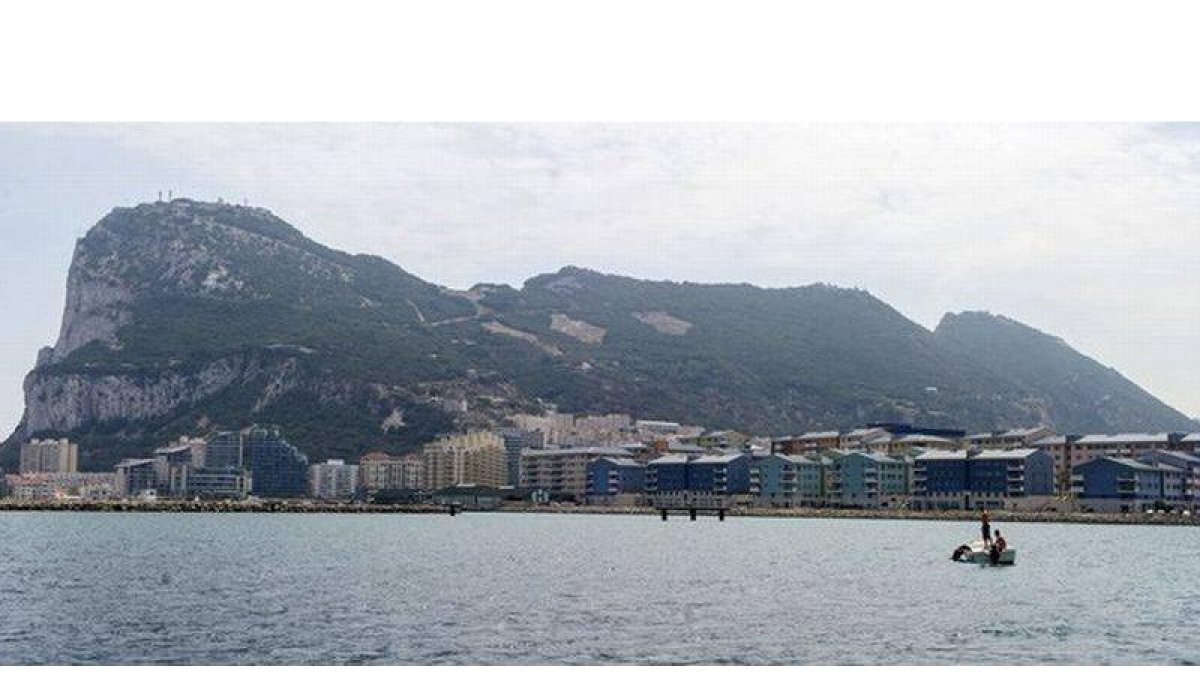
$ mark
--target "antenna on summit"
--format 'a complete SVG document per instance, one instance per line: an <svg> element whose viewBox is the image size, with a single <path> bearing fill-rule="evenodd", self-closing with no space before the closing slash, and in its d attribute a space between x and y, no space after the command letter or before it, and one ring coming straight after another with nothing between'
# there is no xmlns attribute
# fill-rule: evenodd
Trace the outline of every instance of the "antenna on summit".
<svg viewBox="0 0 1200 675"><path fill-rule="evenodd" d="M174 200L173 199L173 190L168 190L168 201Z"/></svg>
<svg viewBox="0 0 1200 675"><path fill-rule="evenodd" d="M158 196L157 201L161 203L163 201L162 196L162 190L158 191Z"/></svg>

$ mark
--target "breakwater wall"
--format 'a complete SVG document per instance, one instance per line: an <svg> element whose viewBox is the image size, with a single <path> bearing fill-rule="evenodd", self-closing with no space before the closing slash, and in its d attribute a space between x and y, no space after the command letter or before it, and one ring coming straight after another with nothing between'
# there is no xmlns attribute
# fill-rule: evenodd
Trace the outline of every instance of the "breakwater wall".
<svg viewBox="0 0 1200 675"><path fill-rule="evenodd" d="M42 511L140 513L259 513L406 514L448 515L451 509L447 506L430 504L382 504L290 502L145 501L24 501L0 500L0 511ZM967 521L978 521L978 513L969 511L926 511L871 509L733 507L726 512L730 518L747 517ZM1130 524L1195 526L1200 524L1198 516L1177 514L993 511L993 521L1033 523ZM566 505L536 505L524 503L504 503L495 508L455 507L456 513L489 512L559 514L637 515L658 516L658 510L648 506Z"/></svg>

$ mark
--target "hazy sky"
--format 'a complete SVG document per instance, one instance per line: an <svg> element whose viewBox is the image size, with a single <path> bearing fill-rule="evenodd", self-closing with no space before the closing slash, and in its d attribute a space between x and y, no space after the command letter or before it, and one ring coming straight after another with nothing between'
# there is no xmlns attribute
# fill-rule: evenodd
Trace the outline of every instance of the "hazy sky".
<svg viewBox="0 0 1200 675"><path fill-rule="evenodd" d="M17 424L22 408L21 382L41 346L53 343L60 323L66 274L75 240L112 207L153 200L160 190L204 200L220 198L267 207L321 243L345 250L380 254L427 280L461 289L480 281L520 284L527 277L571 264L644 278L791 286L821 281L866 289L930 329L946 311L989 309L1058 335L1191 416L1200 415L1200 125L325 125L0 125L0 301L5 309L0 341L0 436Z"/></svg>

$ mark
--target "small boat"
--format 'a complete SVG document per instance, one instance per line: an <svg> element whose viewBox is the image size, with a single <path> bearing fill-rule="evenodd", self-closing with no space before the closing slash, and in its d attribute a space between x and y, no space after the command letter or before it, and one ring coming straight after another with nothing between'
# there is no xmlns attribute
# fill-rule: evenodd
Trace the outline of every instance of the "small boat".
<svg viewBox="0 0 1200 675"><path fill-rule="evenodd" d="M981 540L963 544L954 550L951 557L952 561L990 565L1015 565L1016 550L1012 548L1007 548L999 554L998 558L994 563L989 549Z"/></svg>

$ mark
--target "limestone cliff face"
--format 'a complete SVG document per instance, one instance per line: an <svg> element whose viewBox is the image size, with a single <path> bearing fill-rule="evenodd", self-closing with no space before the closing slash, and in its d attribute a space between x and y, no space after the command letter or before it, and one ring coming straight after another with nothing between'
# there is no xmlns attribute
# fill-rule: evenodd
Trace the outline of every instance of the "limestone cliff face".
<svg viewBox="0 0 1200 675"><path fill-rule="evenodd" d="M195 372L171 371L149 374L114 374L92 375L81 373L32 372L28 377L25 386L27 409L24 424L30 430L59 430L68 432L91 424L118 421L134 423L159 417L185 405L192 405L222 391L235 383L248 384L264 378L271 383L272 392L282 387L289 373L294 371L294 363L289 361L276 365L266 365L257 360L238 355L216 360Z"/></svg>
<svg viewBox="0 0 1200 675"><path fill-rule="evenodd" d="M45 357L50 364L62 361L78 348L92 341L98 341L114 344L117 330L131 319L130 309L133 299L132 292L117 279L96 278L88 268L86 259L77 256L71 267L68 279L66 303L58 341Z"/></svg>

